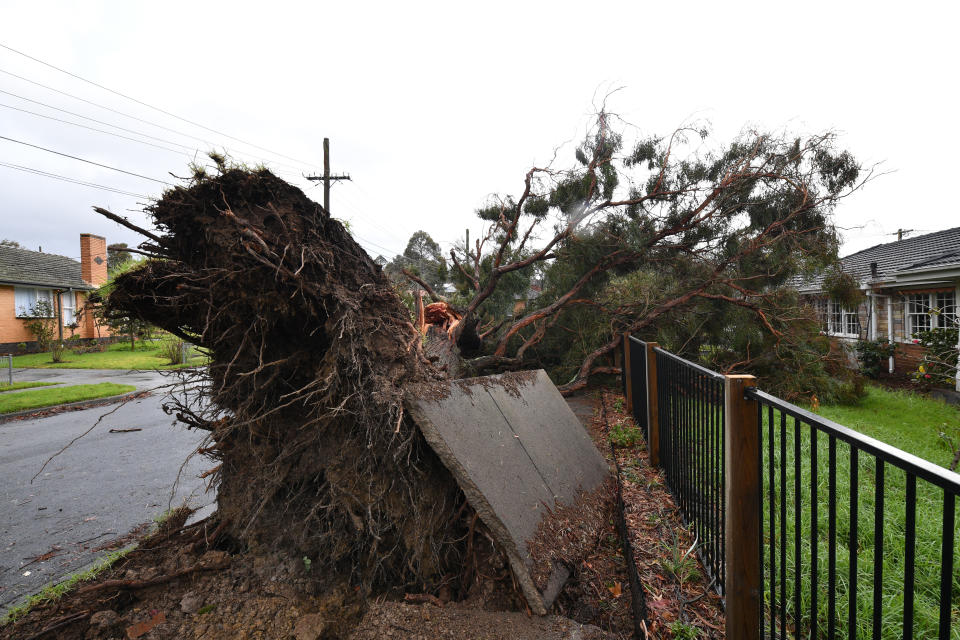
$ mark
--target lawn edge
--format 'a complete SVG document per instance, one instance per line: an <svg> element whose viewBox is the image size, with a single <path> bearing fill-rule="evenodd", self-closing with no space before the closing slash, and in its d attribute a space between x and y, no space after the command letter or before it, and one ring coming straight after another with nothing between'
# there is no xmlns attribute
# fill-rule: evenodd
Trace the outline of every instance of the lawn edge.
<svg viewBox="0 0 960 640"><path fill-rule="evenodd" d="M12 413L0 414L0 424L16 420L23 417L34 416L38 418L50 417L57 414L41 415L52 410L60 410L65 411L92 408L132 400L143 394L149 395L150 391L136 390L124 394L74 402L72 403L57 404L34 408Z"/></svg>

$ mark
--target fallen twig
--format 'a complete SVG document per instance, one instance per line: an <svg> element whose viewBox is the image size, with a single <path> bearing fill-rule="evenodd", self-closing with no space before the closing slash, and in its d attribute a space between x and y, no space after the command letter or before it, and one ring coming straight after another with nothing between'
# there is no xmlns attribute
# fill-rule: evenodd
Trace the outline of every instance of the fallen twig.
<svg viewBox="0 0 960 640"><path fill-rule="evenodd" d="M230 564L229 560L206 566L198 564L186 569L181 570L165 576L161 576L150 580L128 580L124 579L116 580L108 580L101 583L95 584L79 589L77 593L82 594L113 588L134 590L146 588L169 582L181 577L195 572L219 570L226 568Z"/></svg>
<svg viewBox="0 0 960 640"><path fill-rule="evenodd" d="M443 602L438 598L430 594L405 594L404 600L408 602L423 603L429 603L443 609Z"/></svg>
<svg viewBox="0 0 960 640"><path fill-rule="evenodd" d="M125 433L141 431L144 429L140 428L117 429L112 428L107 432L112 433Z"/></svg>

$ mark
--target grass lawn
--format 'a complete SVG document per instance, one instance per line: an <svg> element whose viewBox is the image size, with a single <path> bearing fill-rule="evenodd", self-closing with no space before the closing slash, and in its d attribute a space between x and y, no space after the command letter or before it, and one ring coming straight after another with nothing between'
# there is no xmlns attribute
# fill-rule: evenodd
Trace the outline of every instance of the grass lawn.
<svg viewBox="0 0 960 640"><path fill-rule="evenodd" d="M174 369L205 364L206 358L193 347L187 365L172 365L161 355L161 346L159 342L138 343L136 350L131 351L129 343L118 343L109 345L105 351L80 354L67 352L64 358L65 362L53 363L50 353L27 354L13 357L13 367L32 368L102 369L145 370Z"/></svg>
<svg viewBox="0 0 960 640"><path fill-rule="evenodd" d="M787 626L809 633L813 604L812 592L817 594L816 611L821 634L829 618L828 601L830 454L830 438L820 431L814 446L809 425L764 410L762 423L763 473L763 520L765 600L770 612L770 567L775 564L777 610L785 595ZM879 465L874 457L859 450L855 457L850 446L838 440L834 449L836 474L836 554L835 615L838 635L847 636L855 583L856 638L871 638L875 578L881 585L880 612L883 638L903 638L907 474L890 463ZM817 414L946 468L952 458L951 452L939 442L939 432L960 430L960 409L913 393L869 387L867 397L857 406L820 406ZM919 478L916 483L914 638L937 638L944 506L944 491ZM954 559L951 639L960 639L960 572ZM816 589L811 580L815 549L818 569ZM799 612L795 605L797 577L801 583ZM874 572L874 558L879 556L881 573ZM856 561L856 580L850 581L850 569ZM811 507L816 494L817 513L814 519ZM771 559L771 540L776 551Z"/></svg>
<svg viewBox="0 0 960 640"><path fill-rule="evenodd" d="M59 383L51 382L14 382L12 386L8 384L0 384L0 392L12 391L16 390L53 385Z"/></svg>
<svg viewBox="0 0 960 640"><path fill-rule="evenodd" d="M3 394L0 398L0 414L56 405L129 393L135 390L134 386L105 382L97 384L74 385L49 389L40 389Z"/></svg>
<svg viewBox="0 0 960 640"><path fill-rule="evenodd" d="M867 395L858 406L821 406L815 413L869 436L942 466L946 467L953 458L946 446L939 443L938 431L960 430L960 407L905 391L894 391L874 386L867 386Z"/></svg>

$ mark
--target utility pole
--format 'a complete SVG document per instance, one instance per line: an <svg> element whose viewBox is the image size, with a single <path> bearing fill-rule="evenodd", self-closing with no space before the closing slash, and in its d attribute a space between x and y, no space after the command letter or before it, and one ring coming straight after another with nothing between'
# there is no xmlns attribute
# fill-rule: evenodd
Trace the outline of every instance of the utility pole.
<svg viewBox="0 0 960 640"><path fill-rule="evenodd" d="M348 174L338 175L330 175L329 146L329 138L325 137L323 141L324 171L323 176L305 176L306 180L317 181L323 181L324 189L324 197L323 206L325 211L330 214L330 191L331 181L344 180L352 180Z"/></svg>

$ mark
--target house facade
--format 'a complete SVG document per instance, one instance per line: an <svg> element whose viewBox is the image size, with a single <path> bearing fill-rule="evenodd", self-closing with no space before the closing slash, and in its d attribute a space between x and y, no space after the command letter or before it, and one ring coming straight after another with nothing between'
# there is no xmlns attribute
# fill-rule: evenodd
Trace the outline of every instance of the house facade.
<svg viewBox="0 0 960 640"><path fill-rule="evenodd" d="M867 300L855 309L846 308L824 295L822 277L813 279L798 288L817 309L825 332L833 338L838 346L855 343L859 339L877 340L885 338L897 347L896 355L889 360L889 371L907 374L916 371L924 356L924 349L913 341L915 332L933 329L957 327L960 311L960 227L874 246L841 259L843 271L856 279ZM960 379L956 388L960 392Z"/></svg>
<svg viewBox="0 0 960 640"><path fill-rule="evenodd" d="M26 322L38 307L48 309L58 319L59 335L63 339L73 336L87 339L107 336L110 332L97 324L91 310L84 305L88 293L107 281L107 257L106 240L101 236L85 233L80 236L80 261L64 256L8 247L0 247L0 353L15 352L21 343L34 344L35 338L26 327Z"/></svg>

